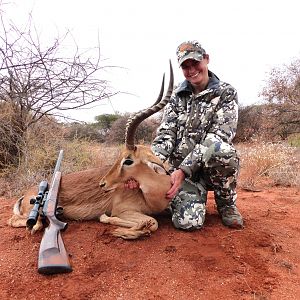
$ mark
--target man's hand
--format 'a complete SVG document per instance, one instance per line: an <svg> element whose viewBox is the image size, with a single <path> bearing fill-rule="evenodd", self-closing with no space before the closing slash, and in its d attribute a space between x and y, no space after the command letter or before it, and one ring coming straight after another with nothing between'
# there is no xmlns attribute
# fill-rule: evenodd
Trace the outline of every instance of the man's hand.
<svg viewBox="0 0 300 300"><path fill-rule="evenodd" d="M185 176L184 172L180 169L179 169L175 171L171 174L171 182L172 186L168 192L167 192L166 196L169 200L170 199L174 198L182 184L185 178Z"/></svg>

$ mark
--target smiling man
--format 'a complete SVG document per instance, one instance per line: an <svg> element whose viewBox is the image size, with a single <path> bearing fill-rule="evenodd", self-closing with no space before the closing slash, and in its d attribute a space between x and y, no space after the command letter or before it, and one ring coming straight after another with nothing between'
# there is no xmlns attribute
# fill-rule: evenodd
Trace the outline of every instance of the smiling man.
<svg viewBox="0 0 300 300"><path fill-rule="evenodd" d="M188 41L179 45L176 52L179 65L186 79L174 91L170 101L165 110L163 122L159 128L157 135L152 145L153 152L164 161L168 161L171 167L172 188L167 192L167 197L172 199L170 207L173 223L176 228L188 230L198 229L203 226L206 212L207 193L208 189L214 191L215 201L223 224L230 227L243 228L243 219L236 206L236 187L239 164L239 160L235 148L231 144L236 132L238 113L237 91L227 83L220 81L218 77L208 69L209 56L198 41Z"/></svg>

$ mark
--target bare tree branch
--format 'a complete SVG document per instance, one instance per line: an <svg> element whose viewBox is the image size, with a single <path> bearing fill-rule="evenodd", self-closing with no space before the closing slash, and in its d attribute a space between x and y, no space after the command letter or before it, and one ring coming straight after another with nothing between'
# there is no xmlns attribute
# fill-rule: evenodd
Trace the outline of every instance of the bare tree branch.
<svg viewBox="0 0 300 300"><path fill-rule="evenodd" d="M287 138L291 133L300 133L300 122L299 118L300 112L300 59L296 59L290 63L280 68L274 68L270 73L266 84L261 94L269 104L269 118L272 118L273 128L276 128L276 133L283 138Z"/></svg>
<svg viewBox="0 0 300 300"><path fill-rule="evenodd" d="M43 116L50 115L62 116L64 111L86 107L90 105L111 97L117 93L112 91L105 79L102 79L104 69L109 68L102 65L99 42L96 48L80 53L77 45L73 39L73 49L63 47L64 43L72 39L71 32L66 32L62 37L56 37L50 46L41 45L39 33L32 23L31 16L23 31L12 23L7 24L1 14L0 57L1 62L0 69L0 90L1 100L12 104L18 108L20 116L23 121L24 130L33 124L39 121ZM67 57L63 54L72 50L73 54Z"/></svg>

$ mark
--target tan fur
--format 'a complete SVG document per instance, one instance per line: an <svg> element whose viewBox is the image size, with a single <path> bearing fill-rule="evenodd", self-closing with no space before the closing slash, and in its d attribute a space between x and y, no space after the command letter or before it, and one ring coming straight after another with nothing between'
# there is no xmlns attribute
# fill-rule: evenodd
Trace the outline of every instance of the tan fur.
<svg viewBox="0 0 300 300"><path fill-rule="evenodd" d="M165 196L171 185L169 175L156 173L152 167L149 167L149 163L156 163L161 165L160 161L151 151L148 147L139 145L135 151L126 149L122 150L114 165L109 169L91 169L79 172L72 173L62 176L58 198L59 202L58 205L63 207L63 211L64 217L70 220L89 220L99 218L100 222L121 226L113 231L113 235L127 239L133 239L150 234L158 228L157 221L149 215L163 211L168 206L169 200ZM33 187L25 193L23 201L19 200L15 203L14 214L7 223L13 227L17 227L26 226L27 217L32 207L28 200L37 193L37 187ZM131 190L124 188L124 183L132 177L140 183L140 189ZM133 160L132 165L121 165L125 158ZM34 232L42 228L40 220L31 232ZM99 182L103 187L99 187Z"/></svg>

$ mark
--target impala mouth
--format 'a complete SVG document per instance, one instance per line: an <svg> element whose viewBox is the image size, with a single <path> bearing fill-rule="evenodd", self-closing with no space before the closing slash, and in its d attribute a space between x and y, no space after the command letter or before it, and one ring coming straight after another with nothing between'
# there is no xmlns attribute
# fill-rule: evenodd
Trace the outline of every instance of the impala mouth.
<svg viewBox="0 0 300 300"><path fill-rule="evenodd" d="M140 182L138 180L131 176L132 177L130 177L126 180L123 182L123 188L126 190L139 190L140 188ZM130 188L129 186L130 182L135 182L135 183L132 187L132 183ZM127 187L125 186L126 184L127 186Z"/></svg>
<svg viewBox="0 0 300 300"><path fill-rule="evenodd" d="M113 187L109 187L103 186L100 185L100 189L104 192L107 193L115 190L117 188Z"/></svg>
<svg viewBox="0 0 300 300"><path fill-rule="evenodd" d="M116 189L110 188L112 189L108 189L102 188L103 192L108 193L115 190Z"/></svg>

